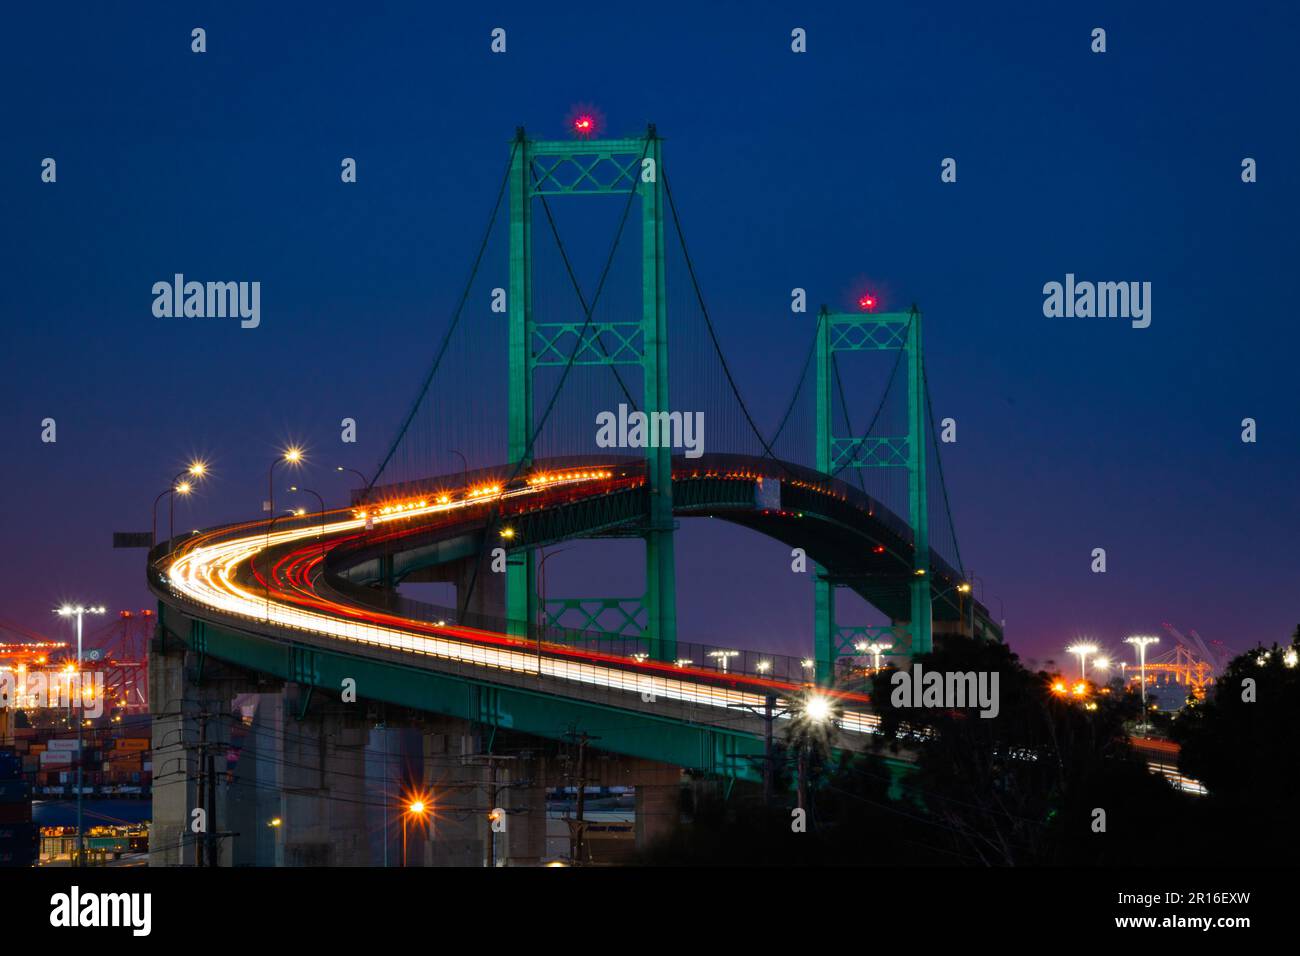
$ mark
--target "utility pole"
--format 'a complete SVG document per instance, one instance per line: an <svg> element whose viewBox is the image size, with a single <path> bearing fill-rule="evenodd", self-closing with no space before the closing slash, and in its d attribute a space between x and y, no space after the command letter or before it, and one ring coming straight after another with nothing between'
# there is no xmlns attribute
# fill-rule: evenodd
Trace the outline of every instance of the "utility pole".
<svg viewBox="0 0 1300 956"><path fill-rule="evenodd" d="M518 758L512 755L484 754L480 757L488 763L489 771L488 798L488 831L486 867L497 867L498 852L497 847L497 833L495 812L498 808L498 800L503 789L511 789L515 784L507 784L505 788L498 786L497 765L499 761L512 761ZM506 808L500 808L504 814Z"/></svg>
<svg viewBox="0 0 1300 956"><path fill-rule="evenodd" d="M198 768L196 792L196 808L202 811L199 816L203 822L205 839L208 826L208 822L206 818L205 793L205 761L208 714L204 711L199 714ZM194 850L196 867L204 867L204 845L196 838Z"/></svg>
<svg viewBox="0 0 1300 956"><path fill-rule="evenodd" d="M216 809L217 805L216 794L215 756L209 751L206 757L206 771L208 790L209 819L207 821L206 837L208 856L208 866L215 868L219 866L218 854Z"/></svg>
<svg viewBox="0 0 1300 956"><path fill-rule="evenodd" d="M775 798L775 771L777 759L774 738L774 720L790 712L788 707L777 709L777 699L775 695L769 694L765 696L764 707L760 710L748 704L732 704L728 706L756 715L764 721L763 737L764 741L764 752L762 758L748 758L762 761L762 798L764 807L771 807Z"/></svg>

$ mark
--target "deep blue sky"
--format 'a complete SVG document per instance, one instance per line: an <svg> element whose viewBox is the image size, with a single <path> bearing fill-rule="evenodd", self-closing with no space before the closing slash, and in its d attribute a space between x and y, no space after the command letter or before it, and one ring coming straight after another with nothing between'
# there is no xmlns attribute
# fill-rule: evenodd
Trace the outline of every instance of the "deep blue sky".
<svg viewBox="0 0 1300 956"><path fill-rule="evenodd" d="M772 4L502 5L468 15L439 5L367 3L284 11L258 3L14 6L0 36L0 225L5 532L0 555L0 617L54 634L53 605L65 598L147 607L141 553L109 550L111 531L148 528L148 504L192 451L210 457L216 472L201 498L179 510L188 528L256 514L268 461L289 437L313 449L312 485L343 497L333 464L372 468L424 370L451 309L517 124L556 138L575 103L596 105L614 135L657 123L712 309L743 388L770 423L800 363L807 334L787 309L792 286L842 309L865 280L884 292L885 307L923 306L935 413L959 419L959 443L944 450L963 549L1018 651L1042 659L1081 633L1110 644L1168 620L1239 648L1284 637L1297 622L1296 482L1300 453L1295 377L1296 56L1294 4L1050 4L816 4L811 14ZM786 550L736 530L686 527L679 543L682 637L797 650L810 629L810 588L790 574ZM260 279L263 327L154 318L150 285L179 271L198 279ZM1085 279L1151 281L1154 323L1144 331L1117 320L1044 318L1041 287L1070 271ZM596 589L602 567L556 559L552 592ZM337 422L346 414L361 422L359 445L338 445ZM339 183L340 157L358 158L360 182ZM489 31L507 28L508 54L489 54ZM1107 548L1109 573L1089 573L1091 548ZM191 27L207 28L209 53L190 53ZM809 53L789 52L792 27L808 29ZM58 444L40 443L40 419L58 420ZM1092 27L1108 29L1108 53L1089 52ZM43 157L58 159L58 184L39 182ZM1258 444L1240 442L1240 420L1259 420ZM1259 183L1240 182L1244 156L1259 160ZM958 183L940 183L939 163L957 158Z"/></svg>

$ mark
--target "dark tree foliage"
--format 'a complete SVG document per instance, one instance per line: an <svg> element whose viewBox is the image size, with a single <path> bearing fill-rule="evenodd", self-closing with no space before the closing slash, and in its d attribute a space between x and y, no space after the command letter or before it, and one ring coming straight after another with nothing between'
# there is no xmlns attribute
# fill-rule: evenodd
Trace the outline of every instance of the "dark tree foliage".
<svg viewBox="0 0 1300 956"><path fill-rule="evenodd" d="M776 807L763 808L756 786L739 784L729 801L710 796L696 806L693 821L641 859L646 863L748 865L895 865L906 864L1029 865L1180 865L1293 861L1299 849L1288 800L1300 755L1300 667L1287 665L1287 648L1250 652L1231 662L1208 701L1190 704L1165 725L1182 748L1180 769L1209 787L1209 798L1178 792L1133 749L1126 734L1141 717L1140 696L1117 683L1083 698L1053 692L1051 674L1028 671L1005 645L940 638L934 652L916 659L925 671L998 674L998 716L982 718L977 706L958 708L896 706L893 669L876 674L871 694L884 729L876 752L855 756L831 751L832 740L793 729L781 740ZM791 830L795 760L800 747L807 747L811 820L808 833ZM1255 680L1255 702L1243 701L1243 680ZM1289 648L1300 650L1300 627Z"/></svg>
<svg viewBox="0 0 1300 956"><path fill-rule="evenodd" d="M1216 860L1227 862L1293 862L1300 848L1294 817L1294 796L1300 763L1300 672L1293 655L1300 653L1300 630L1298 626L1288 645L1253 649L1234 658L1219 676L1208 699L1185 707L1172 722L1169 735L1181 746L1179 770L1201 781L1210 790L1206 801L1216 825L1210 835Z"/></svg>
<svg viewBox="0 0 1300 956"><path fill-rule="evenodd" d="M940 640L933 653L916 658L925 671L998 674L999 706L996 717L982 717L974 707L959 709L895 707L893 670L876 675L874 699L893 749L912 749L918 766L907 787L928 816L944 827L951 850L985 865L1142 863L1148 856L1142 832L1182 798L1150 771L1128 743L1124 725L1140 716L1137 696L1118 692L1093 694L1087 701L1052 693L1050 675L1028 671L1006 645L957 639ZM924 728L928 739L918 743L907 736L907 729ZM1095 829L1096 811L1104 812L1105 832Z"/></svg>

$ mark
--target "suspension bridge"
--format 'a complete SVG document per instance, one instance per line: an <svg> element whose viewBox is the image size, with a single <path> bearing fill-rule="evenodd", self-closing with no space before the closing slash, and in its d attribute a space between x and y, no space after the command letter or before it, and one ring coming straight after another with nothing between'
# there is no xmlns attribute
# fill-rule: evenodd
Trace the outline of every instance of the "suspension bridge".
<svg viewBox="0 0 1300 956"><path fill-rule="evenodd" d="M860 749L876 725L857 665L885 646L894 655L925 653L938 632L1001 641L1001 628L972 594L957 543L926 372L921 311L812 312L803 317L807 346L778 420L764 424L746 399L710 312L674 193L663 142L652 125L641 137L547 142L516 132L465 282L427 372L376 469L343 509L264 517L160 543L149 556L150 585L159 599L160 643L187 651L199 678L211 660L334 696L351 680L359 697L553 739L599 727L602 749L680 767L754 779L775 715L811 687L834 705L843 747ZM813 645L806 655L784 656L733 644L679 641L674 534L688 518L714 518L766 535L809 559ZM542 595L539 553L552 544L586 538L639 539L644 550L644 588L632 595ZM599 415L644 416L641 434L618 448L597 440ZM439 607L412 600L399 586L420 580L450 583L456 602ZM836 609L846 591L859 595L888 622L846 623ZM686 415L704 423L698 448L673 447Z"/></svg>

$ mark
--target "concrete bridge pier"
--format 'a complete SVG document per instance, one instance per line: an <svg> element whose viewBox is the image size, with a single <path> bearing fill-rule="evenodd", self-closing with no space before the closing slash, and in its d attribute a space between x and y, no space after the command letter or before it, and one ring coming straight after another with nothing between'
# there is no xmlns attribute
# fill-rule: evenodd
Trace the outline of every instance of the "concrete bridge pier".
<svg viewBox="0 0 1300 956"><path fill-rule="evenodd" d="M419 789L432 806L432 815L422 820L407 814L407 866L538 866L546 851L546 827L545 776L547 763L542 749L490 754L484 752L484 738L472 722L457 718L431 716L424 722L423 749L423 772Z"/></svg>
<svg viewBox="0 0 1300 956"><path fill-rule="evenodd" d="M365 750L371 723L362 707L329 699L321 692L290 682L283 691L279 719L280 807L274 852L279 866L363 866L371 864L368 834Z"/></svg>
<svg viewBox="0 0 1300 956"><path fill-rule="evenodd" d="M634 825L636 849L641 851L672 834L680 824L681 774L680 768L648 761L638 761L632 773L635 788Z"/></svg>
<svg viewBox="0 0 1300 956"><path fill-rule="evenodd" d="M153 773L149 860L151 866L196 865L196 853L203 849L205 866L210 862L206 839L194 830L196 809L204 809L206 833L232 833L233 808L232 787L226 771L235 697L257 688L247 675L225 668L178 643L164 647L157 638L149 655L150 705L153 717L152 738ZM217 836L217 866L232 865L232 837ZM209 767L214 772L199 791L200 777Z"/></svg>
<svg viewBox="0 0 1300 956"><path fill-rule="evenodd" d="M492 572L490 550L485 554L417 569L402 580L414 583L440 582L453 584L456 595L454 603L458 610L463 607L469 624L499 624L505 619L505 574ZM466 606L466 594L470 599Z"/></svg>

